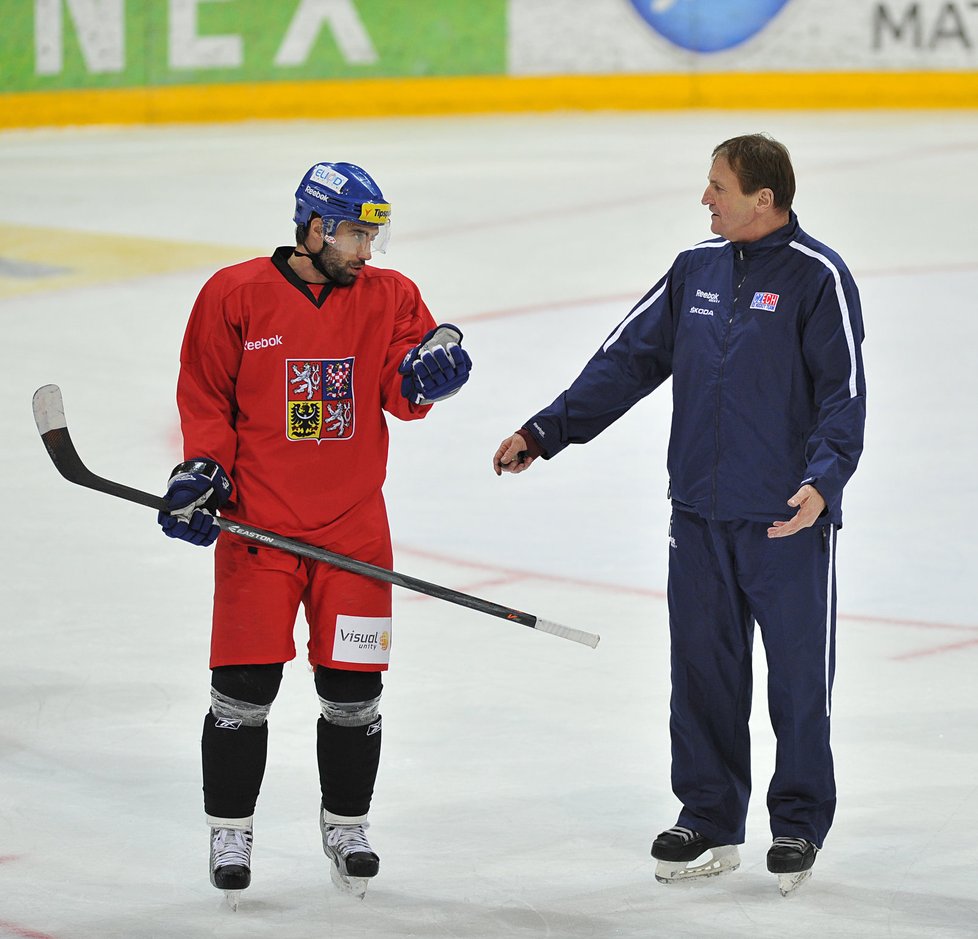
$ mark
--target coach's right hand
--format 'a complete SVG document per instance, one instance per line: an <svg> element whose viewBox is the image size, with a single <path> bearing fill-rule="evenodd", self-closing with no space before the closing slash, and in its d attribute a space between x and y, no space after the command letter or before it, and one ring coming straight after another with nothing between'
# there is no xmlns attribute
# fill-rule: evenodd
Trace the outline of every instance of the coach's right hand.
<svg viewBox="0 0 978 939"><path fill-rule="evenodd" d="M168 537L180 539L199 546L209 546L214 542L221 530L214 522L214 512L229 500L232 489L230 480L219 464L211 459L188 460L174 468L164 497L165 509L158 513L158 522Z"/></svg>
<svg viewBox="0 0 978 939"><path fill-rule="evenodd" d="M527 442L522 434L518 432L503 440L493 457L493 467L496 475L500 476L503 472L516 474L524 471L529 468L536 458L528 450Z"/></svg>

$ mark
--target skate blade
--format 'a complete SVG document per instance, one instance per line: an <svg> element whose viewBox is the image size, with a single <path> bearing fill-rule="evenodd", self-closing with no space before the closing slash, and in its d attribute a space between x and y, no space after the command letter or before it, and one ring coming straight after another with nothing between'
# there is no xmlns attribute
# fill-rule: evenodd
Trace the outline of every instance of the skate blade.
<svg viewBox="0 0 978 939"><path fill-rule="evenodd" d="M812 873L811 869L797 873L783 874L778 874L779 888L782 897L786 897L793 893L807 881L811 878Z"/></svg>
<svg viewBox="0 0 978 939"><path fill-rule="evenodd" d="M225 904L230 911L235 912L237 911L239 900L243 890L224 890L224 898Z"/></svg>
<svg viewBox="0 0 978 939"><path fill-rule="evenodd" d="M690 862L678 862L658 861L655 873L656 880L661 884L674 885L718 876L738 870L740 864L739 852L736 846L722 846L711 849Z"/></svg>
<svg viewBox="0 0 978 939"><path fill-rule="evenodd" d="M335 863L330 863L330 873L333 884L342 892L362 900L365 896L370 878L348 877L340 872Z"/></svg>

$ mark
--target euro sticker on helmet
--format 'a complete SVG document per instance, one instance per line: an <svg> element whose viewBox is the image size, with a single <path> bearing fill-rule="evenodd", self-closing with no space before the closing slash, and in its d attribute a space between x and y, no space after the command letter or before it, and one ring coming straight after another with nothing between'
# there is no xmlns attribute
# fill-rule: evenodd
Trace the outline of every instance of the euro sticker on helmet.
<svg viewBox="0 0 978 939"><path fill-rule="evenodd" d="M338 194L342 192L344 186L348 181L348 177L338 172L331 166L323 164L319 164L314 167L310 173L310 179L322 184L329 189Z"/></svg>

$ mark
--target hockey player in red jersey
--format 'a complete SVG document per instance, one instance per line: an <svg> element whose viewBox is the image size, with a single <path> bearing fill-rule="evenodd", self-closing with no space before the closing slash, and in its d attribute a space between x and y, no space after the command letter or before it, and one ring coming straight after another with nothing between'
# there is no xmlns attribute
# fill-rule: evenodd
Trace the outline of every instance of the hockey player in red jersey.
<svg viewBox="0 0 978 939"><path fill-rule="evenodd" d="M159 522L168 536L207 546L218 538L213 511L384 567L392 567L391 540L383 495L388 446L385 412L405 421L424 418L433 403L458 392L472 365L456 326L435 324L415 284L398 272L368 266L373 252L386 249L391 209L374 180L360 167L347 163L318 163L304 175L295 194L296 245L219 271L203 287L191 314L183 343L177 394L186 459L172 472ZM381 673L388 668L391 639L391 585L226 535L216 545L211 654L211 707L204 721L202 744L204 806L211 833L211 881L216 887L233 892L249 886L253 817L267 757L267 715L279 689L284 663L296 657L292 630L301 604L309 627L308 653L321 706L316 735L321 789L320 827L334 882L362 896L380 863L365 834L381 747Z"/></svg>

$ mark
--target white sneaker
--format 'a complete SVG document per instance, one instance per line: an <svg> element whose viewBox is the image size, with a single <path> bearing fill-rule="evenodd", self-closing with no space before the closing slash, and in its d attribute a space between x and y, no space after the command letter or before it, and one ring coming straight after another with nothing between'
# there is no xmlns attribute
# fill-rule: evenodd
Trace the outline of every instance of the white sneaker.
<svg viewBox="0 0 978 939"><path fill-rule="evenodd" d="M331 862L331 878L338 887L361 898L365 895L369 879L377 875L379 868L379 857L373 850L364 831L369 827L366 821L353 824L337 824L327 820L326 810L320 810L320 824L324 852Z"/></svg>

